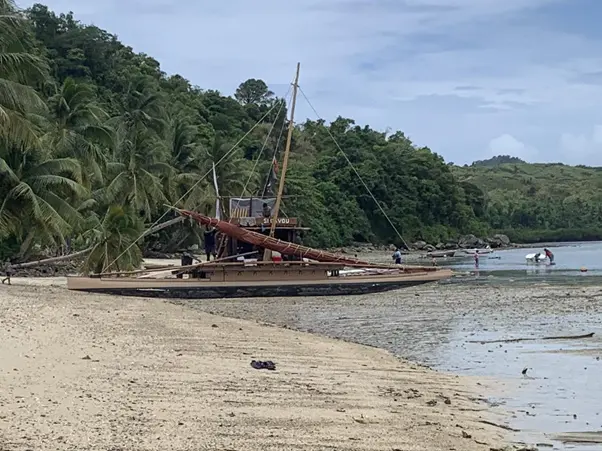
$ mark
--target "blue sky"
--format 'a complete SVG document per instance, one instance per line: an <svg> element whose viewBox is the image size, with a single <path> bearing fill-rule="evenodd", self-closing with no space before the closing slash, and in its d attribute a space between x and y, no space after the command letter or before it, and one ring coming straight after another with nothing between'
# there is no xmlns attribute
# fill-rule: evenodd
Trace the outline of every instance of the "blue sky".
<svg viewBox="0 0 602 451"><path fill-rule="evenodd" d="M57 12L73 11L80 21L96 25L118 35L124 43L159 60L167 73L179 73L202 88L213 88L230 95L246 78L263 78L277 94L283 95L292 79L297 61L301 61L301 86L321 116L332 121L338 114L379 129L403 130L416 144L428 146L449 161L461 164L499 154L510 154L532 161L559 161L571 164L602 165L602 28L598 25L602 12L601 0L298 0L253 2L246 0L121 0L49 0L44 3ZM316 118L303 99L299 99L298 119ZM33 3L19 1L22 8Z"/></svg>

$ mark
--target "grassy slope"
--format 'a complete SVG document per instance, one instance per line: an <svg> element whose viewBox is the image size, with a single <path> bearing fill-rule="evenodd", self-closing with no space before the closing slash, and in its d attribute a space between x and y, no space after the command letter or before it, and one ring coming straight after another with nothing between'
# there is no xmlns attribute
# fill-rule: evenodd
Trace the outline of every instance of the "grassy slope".
<svg viewBox="0 0 602 451"><path fill-rule="evenodd" d="M525 196L531 196L533 186L538 197L547 197L560 200L571 195L581 195L588 198L600 196L602 189L602 168L568 166L559 164L524 163L516 164L507 163L492 167L479 166L459 167L454 167L454 173L462 180L467 180L476 185L489 195L499 192L517 192Z"/></svg>
<svg viewBox="0 0 602 451"><path fill-rule="evenodd" d="M577 197L587 204L602 204L602 167L569 166L561 164L523 163L505 163L491 166L476 166L454 167L454 173L461 180L469 181L482 189L490 201L502 200L518 204L522 202L536 202L545 210L547 205L559 205ZM530 229L503 229L515 242L593 240L602 239L602 222L590 222L582 227L577 225L567 228L552 230L548 228ZM580 215L576 214L577 222Z"/></svg>

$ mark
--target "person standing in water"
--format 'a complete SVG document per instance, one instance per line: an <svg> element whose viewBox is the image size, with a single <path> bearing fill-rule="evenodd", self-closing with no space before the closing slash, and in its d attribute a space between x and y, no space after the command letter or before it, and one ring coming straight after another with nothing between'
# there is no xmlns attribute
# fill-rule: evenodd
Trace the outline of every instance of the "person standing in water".
<svg viewBox="0 0 602 451"><path fill-rule="evenodd" d="M479 266L479 252L480 251L476 250L474 255L475 267L478 268Z"/></svg>
<svg viewBox="0 0 602 451"><path fill-rule="evenodd" d="M547 258L549 259L550 263L553 263L554 261L554 255L549 249L545 248L544 251Z"/></svg>

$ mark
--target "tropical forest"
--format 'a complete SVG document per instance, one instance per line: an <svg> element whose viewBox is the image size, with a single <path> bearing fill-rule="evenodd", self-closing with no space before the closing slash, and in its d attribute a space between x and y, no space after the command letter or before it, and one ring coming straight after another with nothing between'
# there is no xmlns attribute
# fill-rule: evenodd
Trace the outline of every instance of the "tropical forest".
<svg viewBox="0 0 602 451"><path fill-rule="evenodd" d="M273 195L285 146L291 97L281 99L269 90L269 80L248 78L232 94L194 85L182 75L166 74L152 56L136 52L109 32L77 21L73 13L55 13L40 3L20 11L11 0L0 0L0 258L22 261L44 253L86 252L84 271L99 271L110 263L121 269L137 267L147 251L174 252L202 242L202 230L178 217L173 208L185 208L215 216L216 198ZM400 245L419 240L434 244L447 242L467 233L482 237L504 232L514 241L602 239L602 168L574 167L558 164L528 164L514 157L501 156L460 167L447 162L430 148L417 146L401 131L390 133L357 124L342 113L336 120L295 120L282 207L283 214L297 218L312 231L303 237L304 244L330 249L356 242Z"/></svg>

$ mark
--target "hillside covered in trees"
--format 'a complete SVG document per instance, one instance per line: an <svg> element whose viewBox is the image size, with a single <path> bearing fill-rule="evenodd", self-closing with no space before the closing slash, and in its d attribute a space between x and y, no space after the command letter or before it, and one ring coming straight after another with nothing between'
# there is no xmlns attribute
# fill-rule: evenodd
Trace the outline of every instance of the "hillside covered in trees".
<svg viewBox="0 0 602 451"><path fill-rule="evenodd" d="M591 240L602 238L602 168L557 164L531 164L523 163L480 164L462 167L454 167L453 172L459 183L469 183L480 188L484 194L486 205L486 217L490 228L506 233L513 241L521 242Z"/></svg>
<svg viewBox="0 0 602 451"><path fill-rule="evenodd" d="M263 195L274 160L282 159L287 113L287 99L277 98L260 78L244 81L232 95L193 85L181 75L167 75L150 55L139 54L105 30L79 23L72 14L56 14L38 3L26 11L18 11L11 0L0 0L0 258L25 258L40 249L57 249L67 246L75 250L93 247L94 261L107 261L133 242L148 226L173 218L166 205L195 209L213 215L216 195L211 173L214 163L220 196ZM437 243L467 233L483 236L499 228L513 237L513 230L596 228L601 221L595 169L513 164L485 165L463 168L452 167L430 149L416 146L400 131L390 135L340 116L330 124L320 119L295 125L283 208L286 215L298 217L313 230L305 239L306 244L327 247L341 246L355 240L398 244L400 240L355 173L359 174L404 238ZM200 230L189 224L180 224L145 237L117 262L120 268L135 267L145 249L160 246L162 250L175 250L199 242ZM574 175L579 175L583 191L569 192Z"/></svg>

